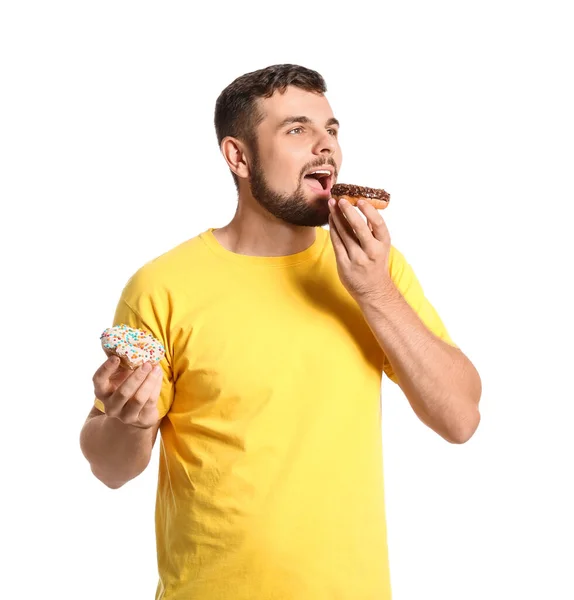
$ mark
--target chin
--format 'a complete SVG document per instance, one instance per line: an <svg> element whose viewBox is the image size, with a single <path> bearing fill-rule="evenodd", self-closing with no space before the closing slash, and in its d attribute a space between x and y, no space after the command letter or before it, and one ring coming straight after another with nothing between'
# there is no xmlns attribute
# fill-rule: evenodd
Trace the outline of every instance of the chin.
<svg viewBox="0 0 574 600"><path fill-rule="evenodd" d="M329 201L330 196L314 194L310 194L306 199L306 203L309 211L314 213L318 215L325 215L325 218L328 219L329 213L328 199Z"/></svg>
<svg viewBox="0 0 574 600"><path fill-rule="evenodd" d="M316 209L318 210L306 210L304 214L299 213L297 214L285 214L280 217L285 221L293 225L304 227L323 227L328 224L329 218L329 210Z"/></svg>
<svg viewBox="0 0 574 600"><path fill-rule="evenodd" d="M319 215L314 219L309 219L304 223L299 224L299 226L315 228L318 227L324 228L327 224L328 226L328 217L327 219Z"/></svg>
<svg viewBox="0 0 574 600"><path fill-rule="evenodd" d="M310 225L315 227L319 226L322 227L328 224L330 211L329 211L327 202L325 200L325 206L317 207L317 210L314 211L312 215L309 215L309 219Z"/></svg>

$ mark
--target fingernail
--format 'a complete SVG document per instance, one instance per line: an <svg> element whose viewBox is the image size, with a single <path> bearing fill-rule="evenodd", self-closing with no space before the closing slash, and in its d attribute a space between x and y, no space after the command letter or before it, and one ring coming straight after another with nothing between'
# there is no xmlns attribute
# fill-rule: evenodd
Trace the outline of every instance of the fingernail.
<svg viewBox="0 0 574 600"><path fill-rule="evenodd" d="M341 206L345 206L349 204L349 203L346 199L342 198L339 201L339 205Z"/></svg>
<svg viewBox="0 0 574 600"><path fill-rule="evenodd" d="M142 372L147 373L151 370L151 366L147 361L142 367Z"/></svg>
<svg viewBox="0 0 574 600"><path fill-rule="evenodd" d="M162 370L160 366L158 365L156 366L155 366L153 370L155 376L161 374Z"/></svg>
<svg viewBox="0 0 574 600"><path fill-rule="evenodd" d="M115 356L110 356L109 360L109 364L112 366L117 366L119 363L119 359L118 357L114 355Z"/></svg>
<svg viewBox="0 0 574 600"><path fill-rule="evenodd" d="M334 199L332 198L330 198L328 203L330 207L334 207L336 203Z"/></svg>

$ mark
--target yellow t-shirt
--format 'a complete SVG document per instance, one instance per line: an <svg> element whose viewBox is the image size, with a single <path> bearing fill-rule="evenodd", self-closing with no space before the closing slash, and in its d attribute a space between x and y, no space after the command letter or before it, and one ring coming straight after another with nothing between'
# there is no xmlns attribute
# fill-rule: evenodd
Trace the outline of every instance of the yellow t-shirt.
<svg viewBox="0 0 574 600"><path fill-rule="evenodd" d="M159 579L156 600L387 600L391 598L385 519L380 406L380 389L383 370L396 382L390 366L356 304L340 282L328 230L318 227L315 243L303 252L283 257L254 257L235 254L221 247L210 229L140 268L125 287L113 321L148 330L165 345L164 382L159 403L162 420L156 522ZM445 327L428 301L405 258L392 246L389 269L396 285L432 332L452 345Z"/></svg>

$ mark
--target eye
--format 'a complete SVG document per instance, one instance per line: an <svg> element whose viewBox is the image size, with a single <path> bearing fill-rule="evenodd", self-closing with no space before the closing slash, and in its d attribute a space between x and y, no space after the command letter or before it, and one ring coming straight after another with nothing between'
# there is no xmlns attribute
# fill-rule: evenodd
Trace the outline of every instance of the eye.
<svg viewBox="0 0 574 600"><path fill-rule="evenodd" d="M288 134L293 134L299 132L303 132L303 128L302 127L298 127L289 131Z"/></svg>
<svg viewBox="0 0 574 600"><path fill-rule="evenodd" d="M328 131L332 136L337 137L338 135L338 130L336 129L330 128L332 129L328 129Z"/></svg>

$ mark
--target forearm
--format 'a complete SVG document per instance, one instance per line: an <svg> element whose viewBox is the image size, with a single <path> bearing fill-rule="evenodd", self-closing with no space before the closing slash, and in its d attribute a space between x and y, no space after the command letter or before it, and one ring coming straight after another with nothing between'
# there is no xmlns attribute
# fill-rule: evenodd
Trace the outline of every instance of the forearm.
<svg viewBox="0 0 574 600"><path fill-rule="evenodd" d="M366 320L388 359L411 406L421 420L449 442L462 443L470 438L478 426L480 419L478 407L481 393L481 382L478 373L472 364L462 352L436 337L429 331L396 288L391 283L379 297L362 300L360 304Z"/></svg>
<svg viewBox="0 0 574 600"><path fill-rule="evenodd" d="M80 438L81 450L88 461L95 476L109 487L114 489L120 487L143 472L149 463L157 429L153 428L144 429L130 425L126 425L117 419L102 414L87 421L82 430Z"/></svg>

